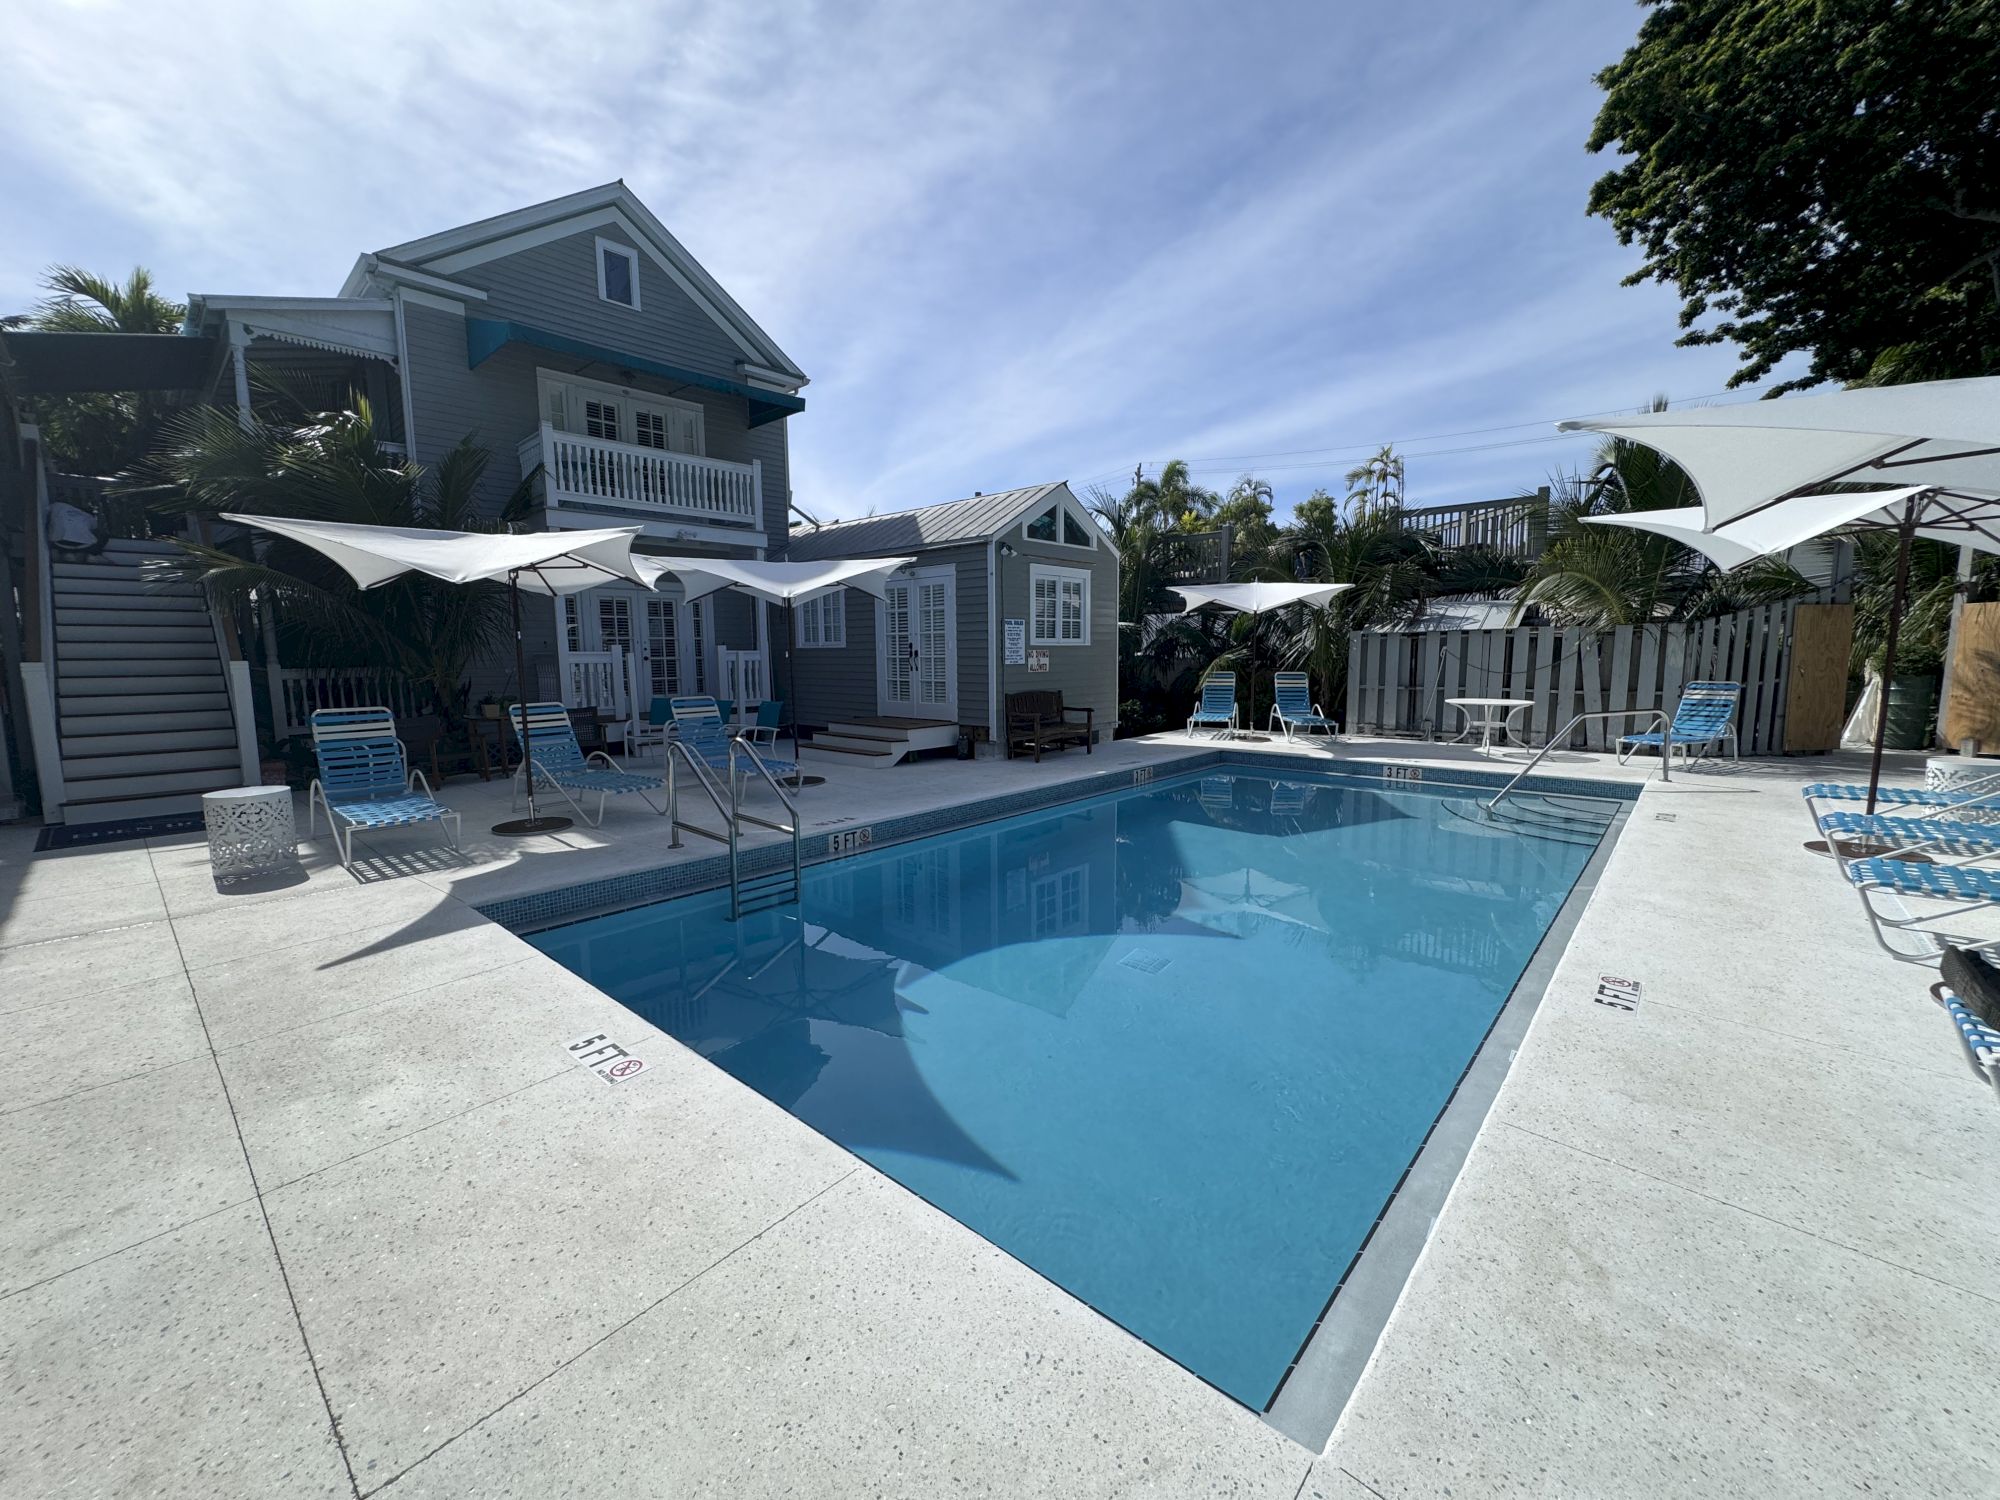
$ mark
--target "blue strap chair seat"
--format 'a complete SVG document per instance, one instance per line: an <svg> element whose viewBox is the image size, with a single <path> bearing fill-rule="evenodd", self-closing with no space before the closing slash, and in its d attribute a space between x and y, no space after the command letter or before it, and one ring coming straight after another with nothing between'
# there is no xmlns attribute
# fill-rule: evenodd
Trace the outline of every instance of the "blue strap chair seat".
<svg viewBox="0 0 2000 1500"><path fill-rule="evenodd" d="M1203 683L1200 701L1187 723L1187 732L1192 736L1198 728L1211 728L1217 737L1235 733L1238 716L1235 693L1235 673L1231 671L1212 671Z"/></svg>
<svg viewBox="0 0 2000 1500"><path fill-rule="evenodd" d="M1821 815L1816 821L1821 831L1829 835L1895 841L1899 849L1943 852L1968 857L1989 856L2000 852L2000 825L1977 824L1939 818L1904 818L1836 811Z"/></svg>
<svg viewBox="0 0 2000 1500"><path fill-rule="evenodd" d="M1274 672L1274 701L1271 713L1271 722L1289 741L1297 733L1308 733L1317 730L1329 736L1337 736L1337 725L1322 713L1318 704L1311 701L1308 676L1303 672Z"/></svg>
<svg viewBox="0 0 2000 1500"><path fill-rule="evenodd" d="M657 814L666 812L664 800L655 807L651 794L664 790L662 777L622 771L602 750L586 756L579 745L565 705L559 703L527 704L526 733L528 760L516 771L513 784L516 806L527 775L533 774L535 788L554 790L592 827L601 825L609 796L636 792ZM509 714L517 740L523 739L523 705L509 704ZM596 817L592 817L578 800L576 793L597 795Z"/></svg>
<svg viewBox="0 0 2000 1500"><path fill-rule="evenodd" d="M436 821L447 826L447 839L455 850L459 845L460 815L437 802L422 771L409 769L405 747L396 735L392 710L383 705L363 708L315 711L310 721L318 773L308 792L309 834L315 832L318 812L325 809L342 864L351 867L353 833L356 828L387 828Z"/></svg>
<svg viewBox="0 0 2000 1500"><path fill-rule="evenodd" d="M1739 754L1734 719L1741 694L1741 685L1733 682L1701 681L1686 684L1671 723L1666 731L1652 730L1620 736L1618 743L1618 761L1623 765L1637 749L1651 747L1670 754L1676 746L1689 761L1728 740L1733 759Z"/></svg>
<svg viewBox="0 0 2000 1500"><path fill-rule="evenodd" d="M1871 858L1851 862L1845 867L1850 880L1859 887L1891 890L1901 894L1945 900L1984 902L2000 901L2000 872L1974 867L1917 863L1884 858Z"/></svg>
<svg viewBox="0 0 2000 1500"><path fill-rule="evenodd" d="M671 699L675 737L713 770L726 772L731 769L730 747L732 738L725 724L719 704L715 698L698 695ZM798 779L798 769L796 761L760 749L756 750L759 758L772 775L781 779ZM738 767L744 774L748 774L747 767Z"/></svg>
<svg viewBox="0 0 2000 1500"><path fill-rule="evenodd" d="M2000 810L2000 775L1988 778L1980 778L1952 789L1880 787L1875 794L1877 804L1936 808L1969 807L1985 804ZM1869 795L1868 786L1855 784L1813 783L1802 788L1802 796L1809 801L1866 801Z"/></svg>
<svg viewBox="0 0 2000 1500"><path fill-rule="evenodd" d="M1934 988L1934 993L1952 1021L1976 1076L1991 1084L2000 1092L2000 1032L1982 1021L1947 987L1941 985Z"/></svg>

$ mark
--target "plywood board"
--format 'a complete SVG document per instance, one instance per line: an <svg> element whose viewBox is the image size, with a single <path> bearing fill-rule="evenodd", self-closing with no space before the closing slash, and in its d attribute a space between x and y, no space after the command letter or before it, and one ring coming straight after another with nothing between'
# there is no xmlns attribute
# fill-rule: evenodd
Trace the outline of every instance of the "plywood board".
<svg viewBox="0 0 2000 1500"><path fill-rule="evenodd" d="M2000 748L2000 602L1966 604L1962 610L1952 671L1948 713L1943 738L1945 745L1955 748L1966 739L1977 740L1987 754Z"/></svg>
<svg viewBox="0 0 2000 1500"><path fill-rule="evenodd" d="M1800 604L1794 609L1784 727L1784 751L1790 754L1817 754L1837 749L1845 717L1848 670L1853 631L1852 604Z"/></svg>

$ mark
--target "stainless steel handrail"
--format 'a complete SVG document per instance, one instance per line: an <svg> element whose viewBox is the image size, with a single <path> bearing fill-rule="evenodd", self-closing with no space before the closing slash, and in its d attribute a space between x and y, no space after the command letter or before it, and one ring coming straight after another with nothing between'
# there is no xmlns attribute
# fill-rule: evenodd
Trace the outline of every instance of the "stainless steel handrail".
<svg viewBox="0 0 2000 1500"><path fill-rule="evenodd" d="M753 745L743 738L731 738L729 753L729 767L732 816L732 906L741 906L735 893L737 882L734 831L738 822L749 822L790 836L792 845L792 870L795 895L802 890L801 820L796 806ZM742 784L736 769L738 752L748 757L749 763L769 786L791 817L789 825L778 823L741 811Z"/></svg>
<svg viewBox="0 0 2000 1500"><path fill-rule="evenodd" d="M1661 758L1662 782L1670 782L1671 737L1667 732L1671 724L1671 717L1662 710L1623 710L1579 713L1563 726L1507 784L1490 800L1480 805L1491 813L1550 752L1565 742L1579 724L1596 719L1648 717L1662 729Z"/></svg>
<svg viewBox="0 0 2000 1500"><path fill-rule="evenodd" d="M666 758L668 811L671 828L671 848L682 848L681 831L686 830L735 847L733 820L720 789L715 786L709 769L684 742L670 737L664 741ZM676 757L686 762L722 820L729 826L729 833L717 833L695 824L683 822L679 815Z"/></svg>

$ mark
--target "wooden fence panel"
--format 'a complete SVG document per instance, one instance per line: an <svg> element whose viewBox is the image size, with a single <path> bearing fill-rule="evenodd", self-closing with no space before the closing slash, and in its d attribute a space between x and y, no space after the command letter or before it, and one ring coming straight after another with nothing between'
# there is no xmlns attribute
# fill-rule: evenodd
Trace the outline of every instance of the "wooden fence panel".
<svg viewBox="0 0 2000 1500"><path fill-rule="evenodd" d="M1544 742L1579 712L1673 711L1688 681L1729 680L1743 685L1738 730L1744 754L1775 754L1787 750L1787 720L1794 710L1789 692L1799 605L1777 603L1685 625L1624 626L1600 633L1544 627L1465 631L1356 634L1350 642L1349 723L1369 730L1450 738L1461 732L1464 717L1445 703L1456 696L1528 699L1533 706L1519 722L1531 739ZM1570 743L1601 751L1640 726L1635 721L1589 722L1574 734Z"/></svg>

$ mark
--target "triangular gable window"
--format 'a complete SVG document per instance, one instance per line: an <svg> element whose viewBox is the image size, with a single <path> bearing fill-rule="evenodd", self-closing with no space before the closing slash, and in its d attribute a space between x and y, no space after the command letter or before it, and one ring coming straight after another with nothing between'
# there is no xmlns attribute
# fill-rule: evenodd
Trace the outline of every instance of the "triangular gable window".
<svg viewBox="0 0 2000 1500"><path fill-rule="evenodd" d="M1024 524L1023 535L1028 540L1059 544L1079 548L1095 547L1094 529L1081 520L1074 512L1060 501Z"/></svg>

